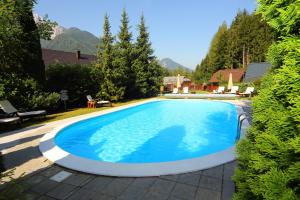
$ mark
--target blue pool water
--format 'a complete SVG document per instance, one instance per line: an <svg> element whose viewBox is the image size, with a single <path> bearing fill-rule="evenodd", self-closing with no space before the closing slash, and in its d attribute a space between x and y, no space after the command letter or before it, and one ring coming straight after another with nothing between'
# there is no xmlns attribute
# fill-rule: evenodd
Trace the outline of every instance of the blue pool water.
<svg viewBox="0 0 300 200"><path fill-rule="evenodd" d="M80 121L64 128L55 136L55 143L64 150L72 154L90 159L109 162L122 163L139 163L162 162L173 161L194 158L224 150L234 145L237 132L237 111L235 106L231 104L222 102L201 100L168 100L164 101L155 101L86 120Z"/></svg>

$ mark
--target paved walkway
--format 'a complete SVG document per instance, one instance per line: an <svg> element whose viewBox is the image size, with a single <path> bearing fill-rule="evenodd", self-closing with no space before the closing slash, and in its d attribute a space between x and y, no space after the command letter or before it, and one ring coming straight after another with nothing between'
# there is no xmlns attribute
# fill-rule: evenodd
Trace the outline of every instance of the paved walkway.
<svg viewBox="0 0 300 200"><path fill-rule="evenodd" d="M100 176L73 171L53 164L41 155L38 149L39 139L46 133L52 130L60 124L70 119L52 123L31 129L12 132L0 135L0 149L4 156L4 162L6 169L16 168L13 176L16 178L23 174L22 183L25 189L22 195L28 199L111 199L154 199L158 200L163 199L174 199L181 200L188 199L211 200L221 200L231 199L234 191L234 184L230 177L233 175L236 162L229 163L209 169L185 174L145 178L124 178ZM234 103L241 105L247 113L250 118L250 101L234 101Z"/></svg>

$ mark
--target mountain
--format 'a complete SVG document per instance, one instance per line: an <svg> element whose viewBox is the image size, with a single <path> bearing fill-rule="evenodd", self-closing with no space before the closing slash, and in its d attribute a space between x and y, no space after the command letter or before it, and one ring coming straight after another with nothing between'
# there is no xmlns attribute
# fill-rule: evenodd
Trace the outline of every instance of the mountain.
<svg viewBox="0 0 300 200"><path fill-rule="evenodd" d="M176 68L180 68L185 70L188 71L192 71L192 70L176 62L169 58L163 58L165 59L161 59L159 62L160 65L170 70L175 70Z"/></svg>
<svg viewBox="0 0 300 200"><path fill-rule="evenodd" d="M59 26L54 29L54 32L55 36L52 35L53 39L48 41L46 40L41 40L42 49L43 48L45 48L54 50L69 51L73 52L77 50L79 50L84 54L96 55L98 43L99 43L99 39L97 37L90 33L86 31L81 30L77 28L72 28L66 29L62 27Z"/></svg>

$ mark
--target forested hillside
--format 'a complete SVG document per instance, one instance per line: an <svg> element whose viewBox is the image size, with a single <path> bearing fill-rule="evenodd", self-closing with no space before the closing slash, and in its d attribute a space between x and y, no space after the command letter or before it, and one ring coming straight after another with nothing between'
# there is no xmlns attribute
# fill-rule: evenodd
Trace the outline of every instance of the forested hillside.
<svg viewBox="0 0 300 200"><path fill-rule="evenodd" d="M275 36L271 28L267 23L263 21L261 15L254 13L250 14L245 10L239 12L229 27L225 22L221 25L211 41L210 47L206 56L196 68L194 75L195 82L206 82L216 70L227 68L238 68L243 66L243 55L244 53L245 63L254 62L260 62L265 61L265 56L268 48L274 40Z"/></svg>

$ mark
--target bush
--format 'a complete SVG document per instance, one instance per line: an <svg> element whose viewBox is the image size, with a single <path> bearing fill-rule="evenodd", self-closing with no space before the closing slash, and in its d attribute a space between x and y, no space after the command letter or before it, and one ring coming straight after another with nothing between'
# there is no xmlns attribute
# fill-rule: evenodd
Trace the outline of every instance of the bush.
<svg viewBox="0 0 300 200"><path fill-rule="evenodd" d="M89 94L95 97L97 85L94 80L91 76L92 71L92 67L88 65L81 65L77 64L73 65L67 64L54 64L50 65L46 71L46 82L48 89L52 92L59 92L62 90L68 90L69 101L67 101L68 105L75 107L85 105L87 100L85 96Z"/></svg>
<svg viewBox="0 0 300 200"><path fill-rule="evenodd" d="M0 75L0 99L6 99L10 101L17 109L28 110L44 109L49 110L54 110L57 108L57 104L59 100L59 95L56 93L51 93L53 94L43 92L42 89L34 79L24 75L12 73L6 73L5 76Z"/></svg>

